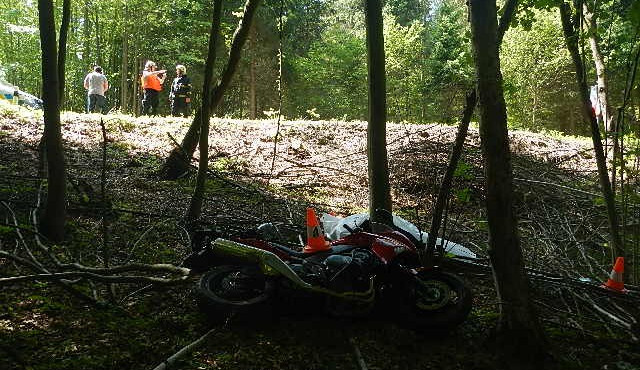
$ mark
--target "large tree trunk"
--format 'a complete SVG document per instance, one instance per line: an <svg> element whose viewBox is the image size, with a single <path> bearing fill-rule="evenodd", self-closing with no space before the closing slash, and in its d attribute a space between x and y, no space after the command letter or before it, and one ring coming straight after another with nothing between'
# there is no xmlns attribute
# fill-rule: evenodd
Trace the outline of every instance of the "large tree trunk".
<svg viewBox="0 0 640 370"><path fill-rule="evenodd" d="M60 35L58 45L58 62L57 60L58 68L59 94L59 108L61 110L64 103L65 71L67 40L71 11L71 0L63 0L63 11L60 29Z"/></svg>
<svg viewBox="0 0 640 370"><path fill-rule="evenodd" d="M208 166L208 147L209 119L209 115L201 115L201 125L199 142L200 154L198 172L194 191L189 208L185 217L187 221L194 221L200 217L205 187L205 183ZM217 38L219 33L222 7L222 0L215 0L209 42L208 54L205 69L204 80L202 92L203 93L201 111L206 112L210 111L211 99L210 87L212 82L216 55Z"/></svg>
<svg viewBox="0 0 640 370"><path fill-rule="evenodd" d="M466 93L466 101L461 120L458 129L445 174L440 185L439 191L432 215L432 221L426 246L427 254L423 262L428 265L432 264L432 259L435 249L438 234L442 220L444 209L449 198L454 174L462 154L464 144L468 131L469 124L477 103L477 94L475 88ZM498 30L497 44L500 45L504 36L510 25L511 21L517 10L518 0L507 0L502 11L503 15L500 19ZM440 255L445 254L441 246L439 251Z"/></svg>
<svg viewBox="0 0 640 370"><path fill-rule="evenodd" d="M366 31L368 58L368 71L369 103L367 139L369 194L369 214L373 221L388 223L390 221L385 213L377 214L376 209L382 209L391 212L392 208L389 180L388 162L386 142L386 87L382 8L381 0L367 0L365 4L366 20Z"/></svg>
<svg viewBox="0 0 640 370"><path fill-rule="evenodd" d="M245 4L243 16L233 36L228 62L217 84L211 91L212 96L209 111L204 113L207 120L221 101L224 93L231 81L236 69L241 56L242 48L248 36L252 21L259 4L261 0L247 0ZM168 180L176 179L188 171L191 159L198 142L198 134L200 130L200 126L203 113L201 109L198 109L188 130L179 147L173 149L160 171L161 177Z"/></svg>
<svg viewBox="0 0 640 370"><path fill-rule="evenodd" d="M520 243L513 199L513 181L507 124L506 108L503 93L498 44L496 0L469 0L472 34L480 107L480 131L482 151L485 165L486 197L489 232L489 251L500 308L500 314L497 330L498 349L505 358L505 367L515 369L532 369L543 368L542 363L546 358L546 340L530 298L528 280L524 272L524 263Z"/></svg>
<svg viewBox="0 0 640 370"><path fill-rule="evenodd" d="M43 140L46 153L48 179L47 198L41 224L42 233L53 241L61 241L64 237L64 229L66 214L66 186L64 157L62 143L59 110L59 95L55 23L53 5L51 0L38 0L40 37L42 53L42 69L44 116L44 129Z"/></svg>
<svg viewBox="0 0 640 370"><path fill-rule="evenodd" d="M584 68L578 46L578 36L576 32L576 28L571 19L571 9L569 4L563 2L560 6L560 10L561 18L565 40L575 66L577 83L582 104L582 112L583 118L591 127L592 138L598 171L601 189L607 209L611 238L612 264L616 257L624 257L625 253L619 233L618 216L615 204L615 199L609 178L600 132L596 118L592 111L588 87L584 75Z"/></svg>
<svg viewBox="0 0 640 370"><path fill-rule="evenodd" d="M589 42L591 48L597 75L598 96L601 106L605 130L608 131L612 131L612 118L608 98L608 89L607 84L606 69L603 56L600 50L595 9L591 10L587 5L589 1L583 1L583 15L588 28Z"/></svg>

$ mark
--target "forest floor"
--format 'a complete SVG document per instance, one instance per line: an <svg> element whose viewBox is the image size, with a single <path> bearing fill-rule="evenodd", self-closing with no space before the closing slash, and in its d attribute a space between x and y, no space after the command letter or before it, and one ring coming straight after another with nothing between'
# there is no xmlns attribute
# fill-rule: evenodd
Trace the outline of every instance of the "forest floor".
<svg viewBox="0 0 640 370"><path fill-rule="evenodd" d="M112 294L119 304L101 308L91 307L46 282L4 285L0 291L0 369L151 369L214 327L218 330L199 348L171 368L182 369L363 369L362 360L368 369L493 369L499 366L491 336L498 316L498 304L489 270L459 270L475 291L474 307L467 321L448 335L419 334L380 319L338 319L322 316L320 308L250 326L231 321L227 327L212 322L198 310L192 289L198 276L176 287L139 291L140 286L118 286ZM559 369L640 369L639 299L630 297L618 298L585 284L605 280L610 268L606 237L606 214L599 200L590 140L512 131L511 144L518 210L527 265L537 271L531 288ZM191 251L182 220L195 184L193 171L177 181L161 181L157 174L163 159L191 122L181 118L140 118L64 113L61 120L68 175L69 218L66 242L52 247L60 258L97 266L106 247L111 251L113 262L180 263ZM210 139L211 169L203 211L203 221L231 234L270 221L289 234L303 233L305 207L345 215L365 211L367 203L366 123L329 121L317 122L285 121L280 125L278 145L274 147L276 120L250 121L214 119ZM37 150L43 127L41 113L0 105L0 250L19 252L33 241L30 213L38 206L42 189ZM387 129L394 211L425 229L440 180L457 127L442 125L389 124ZM483 198L482 162L477 129L470 129L465 153L458 169L445 232L446 238L467 246L479 255L478 264L486 264L487 230ZM0 276L18 276L29 272L0 257ZM110 201L109 213L100 208L102 184ZM106 128L106 163L103 167L101 118ZM109 297L104 287L85 285L84 289ZM100 182L104 166L106 183Z"/></svg>

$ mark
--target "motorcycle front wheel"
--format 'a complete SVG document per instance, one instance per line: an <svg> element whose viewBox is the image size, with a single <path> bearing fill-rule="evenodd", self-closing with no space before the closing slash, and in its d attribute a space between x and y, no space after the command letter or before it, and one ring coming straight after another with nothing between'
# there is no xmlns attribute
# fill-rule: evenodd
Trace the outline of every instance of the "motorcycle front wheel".
<svg viewBox="0 0 640 370"><path fill-rule="evenodd" d="M408 293L405 316L406 324L418 330L451 330L463 322L469 314L472 306L472 293L461 278L453 274L436 271L423 271L415 275Z"/></svg>
<svg viewBox="0 0 640 370"><path fill-rule="evenodd" d="M260 316L270 312L270 302L274 289L274 283L269 279L255 266L218 266L203 274L197 285L198 302L201 309L211 317L222 318L233 312L249 318L253 316Z"/></svg>

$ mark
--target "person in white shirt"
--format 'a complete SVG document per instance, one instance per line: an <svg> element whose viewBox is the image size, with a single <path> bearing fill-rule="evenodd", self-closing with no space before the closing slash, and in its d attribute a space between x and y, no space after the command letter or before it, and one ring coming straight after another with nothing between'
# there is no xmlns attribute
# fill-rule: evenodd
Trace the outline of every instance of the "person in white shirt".
<svg viewBox="0 0 640 370"><path fill-rule="evenodd" d="M106 99L105 94L109 87L107 79L102 73L102 67L95 65L93 71L86 76L84 80L84 88L88 90L87 107L87 113L97 112L102 113L104 108Z"/></svg>

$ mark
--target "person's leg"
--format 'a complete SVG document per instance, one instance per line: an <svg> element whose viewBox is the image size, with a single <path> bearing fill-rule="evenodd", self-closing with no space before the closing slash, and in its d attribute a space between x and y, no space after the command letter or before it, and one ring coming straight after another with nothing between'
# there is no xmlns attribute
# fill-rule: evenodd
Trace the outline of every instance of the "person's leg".
<svg viewBox="0 0 640 370"><path fill-rule="evenodd" d="M170 107L171 111L171 115L173 116L177 116L179 114L177 104L178 104L177 100L179 99L177 98L175 98L171 100L171 105Z"/></svg>
<svg viewBox="0 0 640 370"><path fill-rule="evenodd" d="M86 112L87 114L90 113L90 104L91 100L90 100L91 98L89 94L87 94L85 108L86 108Z"/></svg>
<svg viewBox="0 0 640 370"><path fill-rule="evenodd" d="M104 96L100 95L96 95L96 111L99 113L104 114L104 110L106 99Z"/></svg>
<svg viewBox="0 0 640 370"><path fill-rule="evenodd" d="M190 98L185 98L185 102L184 115L185 117L189 117L190 115L191 109Z"/></svg>
<svg viewBox="0 0 640 370"><path fill-rule="evenodd" d="M152 89L151 104L153 113L151 114L155 115L158 115L159 98L159 94L157 91L153 90Z"/></svg>
<svg viewBox="0 0 640 370"><path fill-rule="evenodd" d="M174 99L175 111L175 115L183 116L185 112L184 107L184 98L180 97Z"/></svg>
<svg viewBox="0 0 640 370"><path fill-rule="evenodd" d="M142 114L145 115L149 115L149 110L151 106L150 101L149 90L144 90L142 104Z"/></svg>
<svg viewBox="0 0 640 370"><path fill-rule="evenodd" d="M90 94L89 97L89 108L88 106L89 113L94 113L95 111L97 99L96 98L96 94Z"/></svg>

